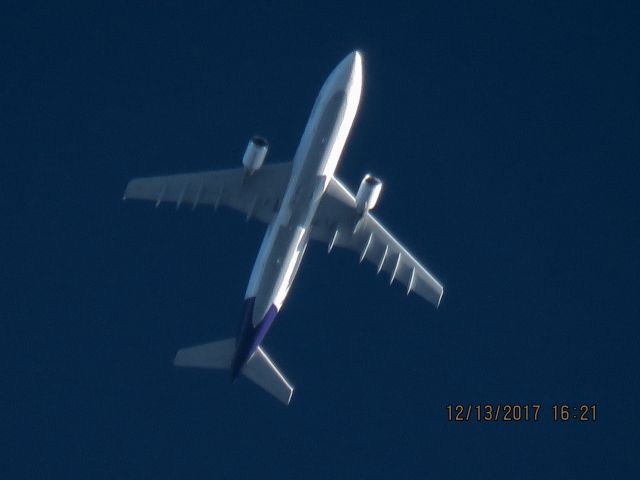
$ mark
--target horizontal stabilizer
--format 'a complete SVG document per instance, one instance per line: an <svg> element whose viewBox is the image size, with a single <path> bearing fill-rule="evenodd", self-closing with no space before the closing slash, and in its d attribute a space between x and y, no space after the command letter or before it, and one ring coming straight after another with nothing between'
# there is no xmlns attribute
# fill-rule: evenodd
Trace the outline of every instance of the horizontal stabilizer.
<svg viewBox="0 0 640 480"><path fill-rule="evenodd" d="M289 404L293 394L294 389L262 348L260 346L249 360L242 371L245 376L261 387L266 391L287 405Z"/></svg>
<svg viewBox="0 0 640 480"><path fill-rule="evenodd" d="M174 365L180 367L186 367L216 369L227 369L231 367L235 351L236 343L234 338L227 339L181 349L177 353L174 360ZM258 348L242 369L242 374L282 402L288 405L292 397L293 388L262 348Z"/></svg>
<svg viewBox="0 0 640 480"><path fill-rule="evenodd" d="M195 346L181 349L177 353L174 360L174 366L187 367L217 369L226 369L230 368L235 350L235 338L227 339Z"/></svg>

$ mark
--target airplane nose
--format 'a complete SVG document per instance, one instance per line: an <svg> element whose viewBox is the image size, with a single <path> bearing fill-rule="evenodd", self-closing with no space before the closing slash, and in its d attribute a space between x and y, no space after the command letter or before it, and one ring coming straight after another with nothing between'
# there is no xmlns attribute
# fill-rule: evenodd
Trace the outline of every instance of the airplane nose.
<svg viewBox="0 0 640 480"><path fill-rule="evenodd" d="M339 69L344 72L349 72L351 77L357 70L362 68L362 56L358 50L352 52L343 59L339 66Z"/></svg>
<svg viewBox="0 0 640 480"><path fill-rule="evenodd" d="M319 98L322 97L330 98L334 93L339 92L345 93L347 97L351 99L351 104L357 106L362 88L363 70L361 53L357 50L350 53L340 61L340 62L333 70L323 85Z"/></svg>
<svg viewBox="0 0 640 480"><path fill-rule="evenodd" d="M353 51L342 60L334 70L330 78L334 84L347 85L354 79L358 79L362 77L362 55L357 51Z"/></svg>

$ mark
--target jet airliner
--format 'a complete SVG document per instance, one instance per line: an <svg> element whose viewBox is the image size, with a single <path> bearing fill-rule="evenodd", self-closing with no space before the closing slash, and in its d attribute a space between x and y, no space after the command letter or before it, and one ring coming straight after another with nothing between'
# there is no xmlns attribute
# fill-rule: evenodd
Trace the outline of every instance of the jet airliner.
<svg viewBox="0 0 640 480"><path fill-rule="evenodd" d="M295 278L310 239L326 243L330 252L335 246L357 251L361 262L366 259L375 265L378 273L383 270L389 274L390 284L396 280L405 285L407 294L413 292L438 307L443 294L443 287L370 212L376 205L382 189L382 181L370 174L365 174L355 195L334 175L359 105L363 79L362 56L357 50L344 58L331 73L323 85L313 107L293 161L263 165L268 148L267 140L255 135L249 142L239 168L185 174L132 179L127 186L123 199L153 200L157 208L162 202L175 202L177 208L184 204L229 207L268 225L246 289L243 319L237 337L181 349L176 354L174 364L178 366L229 370L233 381L242 373L285 404L289 404L294 388L264 350L262 343L282 306Z"/></svg>

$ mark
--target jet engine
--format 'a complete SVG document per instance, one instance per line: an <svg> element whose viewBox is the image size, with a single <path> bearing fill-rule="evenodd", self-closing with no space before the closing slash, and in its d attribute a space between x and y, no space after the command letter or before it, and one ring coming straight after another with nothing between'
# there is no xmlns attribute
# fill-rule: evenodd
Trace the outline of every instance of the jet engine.
<svg viewBox="0 0 640 480"><path fill-rule="evenodd" d="M379 197L382 189L382 182L383 181L367 173L364 177L359 186L356 197L356 209L360 216L366 212L373 209L377 203Z"/></svg>
<svg viewBox="0 0 640 480"><path fill-rule="evenodd" d="M242 162L247 173L250 175L259 169L263 163L268 150L268 141L262 137L256 135L251 138L243 157Z"/></svg>

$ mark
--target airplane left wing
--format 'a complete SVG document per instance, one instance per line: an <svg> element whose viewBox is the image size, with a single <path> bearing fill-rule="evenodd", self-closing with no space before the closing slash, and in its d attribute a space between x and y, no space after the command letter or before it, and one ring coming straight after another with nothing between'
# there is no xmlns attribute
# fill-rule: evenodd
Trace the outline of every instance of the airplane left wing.
<svg viewBox="0 0 640 480"><path fill-rule="evenodd" d="M361 261L366 259L376 266L378 273L383 270L390 275L390 283L397 280L406 286L407 294L413 291L438 307L443 295L443 286L389 231L372 215L368 211L360 220L356 208L356 198L335 176L330 181L313 220L310 235L311 239L327 242L330 250L335 246L351 249L359 253Z"/></svg>
<svg viewBox="0 0 640 480"><path fill-rule="evenodd" d="M154 201L157 207L163 202L174 202L177 208L182 204L189 204L194 208L199 205L226 206L245 214L247 218L254 217L265 223L269 223L278 210L291 173L291 162L264 165L249 176L243 168L228 169L185 174L140 178L129 181L123 199L137 199Z"/></svg>

